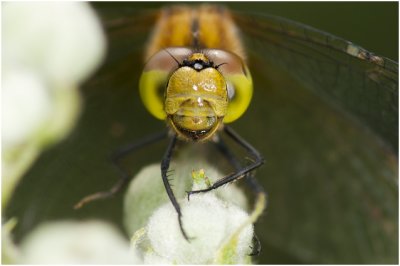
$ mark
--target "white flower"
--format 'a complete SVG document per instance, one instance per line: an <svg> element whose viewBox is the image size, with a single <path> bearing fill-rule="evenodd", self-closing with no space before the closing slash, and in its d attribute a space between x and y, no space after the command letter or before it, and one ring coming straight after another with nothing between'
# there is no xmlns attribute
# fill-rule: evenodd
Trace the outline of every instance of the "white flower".
<svg viewBox="0 0 400 266"><path fill-rule="evenodd" d="M125 197L124 207L125 211L124 222L129 232L136 230L131 240L132 250L136 255L140 255L144 264L207 264L211 263L222 264L234 263L239 264L250 263L251 259L248 255L252 253L253 223L263 210L265 201L261 200L256 209L249 215L244 209L247 204L243 192L232 184L210 192L192 195L189 202L182 191L189 190L187 184L191 182L189 168L195 165L202 165L206 171L192 171L194 182L192 189L198 189L205 188L209 183L207 175L211 182L222 175L205 162L194 158L195 163L186 156L181 156L171 168L175 170L173 178L174 189L181 205L183 227L189 238L189 243L183 236L179 226L177 213L166 195L160 175L160 165L151 165L143 169L132 182Z"/></svg>
<svg viewBox="0 0 400 266"><path fill-rule="evenodd" d="M54 222L41 225L29 234L23 241L21 247L21 256L22 263L31 264L134 264L139 262L129 250L129 242L119 233L117 229L107 223L98 221L75 222L73 221L64 221L60 222Z"/></svg>
<svg viewBox="0 0 400 266"><path fill-rule="evenodd" d="M161 176L160 168L160 164L152 164L144 168L134 177L127 190L124 201L124 224L127 231L130 236L148 223L148 219L158 207L169 201ZM192 170L197 169L207 169L206 173L212 183L217 178L223 175L208 163L192 155L188 156L183 150L180 159L170 167L174 170L171 183L176 197L186 199L185 191L191 190L193 182L191 175ZM242 209L247 209L247 199L243 192L233 184L221 187L213 192L224 201L228 201L236 205Z"/></svg>
<svg viewBox="0 0 400 266"><path fill-rule="evenodd" d="M20 69L17 71L8 71L3 74L2 89L2 136L3 148L7 148L11 146L19 144L23 140L27 139L32 132L43 126L43 122L49 118L52 107L51 96L46 86L47 85L42 78L34 74L30 71Z"/></svg>
<svg viewBox="0 0 400 266"><path fill-rule="evenodd" d="M99 22L87 3L71 2L47 2L33 3L22 2L18 3L5 3L3 7L2 44L2 65L3 69L2 94L2 118L5 122L2 127L3 141L6 147L23 143L42 126L56 109L57 93L51 91L55 89L75 89L98 65L104 56L105 46L105 39Z"/></svg>
<svg viewBox="0 0 400 266"><path fill-rule="evenodd" d="M104 55L105 41L99 21L87 3L79 2L21 2L17 3L7 3L3 5L2 60L3 67L8 66L29 68L52 82L65 82L69 84L80 83L89 75L100 62Z"/></svg>
<svg viewBox="0 0 400 266"><path fill-rule="evenodd" d="M100 23L88 4L81 2L9 2L2 5L2 113L2 143L3 185L2 205L6 204L20 178L38 156L43 148L58 141L68 134L74 125L80 110L80 97L78 87L98 66L105 54L105 40Z"/></svg>
<svg viewBox="0 0 400 266"><path fill-rule="evenodd" d="M205 194L192 196L190 201L185 200L181 201L183 226L190 239L189 242L184 238L180 230L176 212L171 203L166 203L152 215L147 226L147 233L153 252L149 255L145 253L145 260L146 264L152 264L156 255L167 260L171 263L184 264L203 264L210 263L217 259L218 252L236 231L250 217L247 213L233 204L221 201L211 192ZM244 263L246 258L252 251L253 226L250 223L240 234L238 243L234 252L236 259L233 259L238 263Z"/></svg>

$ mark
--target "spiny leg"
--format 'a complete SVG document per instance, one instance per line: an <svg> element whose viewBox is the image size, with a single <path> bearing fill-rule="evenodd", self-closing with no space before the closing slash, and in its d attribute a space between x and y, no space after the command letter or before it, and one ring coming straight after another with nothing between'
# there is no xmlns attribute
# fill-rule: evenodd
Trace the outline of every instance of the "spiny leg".
<svg viewBox="0 0 400 266"><path fill-rule="evenodd" d="M225 133L236 142L246 149L247 152L254 158L254 162L242 168L238 163L234 163L234 167L238 166L238 167L235 173L231 174L220 179L213 183L213 185L205 189L192 191L188 192L188 199L192 193L193 194L205 192L215 189L221 186L234 181L240 178L245 177L252 171L261 166L264 162L264 160L260 153L252 146L238 135L235 131L226 125L224 128ZM253 180L252 184L257 184L257 182ZM234 157L228 155L228 159ZM230 159L231 163L233 161Z"/></svg>
<svg viewBox="0 0 400 266"><path fill-rule="evenodd" d="M190 193L194 193L205 192L218 187L224 184L231 182L240 177L245 177L246 182L255 195L256 193L257 199L255 203L257 207L257 201L261 202L263 197L267 197L266 193L261 185L257 181L254 176L254 171L250 170L244 173L243 169L239 161L232 152L222 139L219 138L214 144L215 144L219 151L229 162L235 169L236 174L227 177L237 177L231 179L225 178L226 182L222 182L223 180L218 181L209 189L194 191L187 193L189 198ZM265 162L258 151L245 141L237 134L233 130L229 128L225 128L228 135L246 149L256 159L253 165L254 169L263 164ZM254 233L253 239L254 247L251 249L253 250L249 256L257 256L261 251L261 245L259 240ZM218 183L220 185L214 185ZM241 173L241 175L237 173Z"/></svg>
<svg viewBox="0 0 400 266"><path fill-rule="evenodd" d="M261 252L261 245L260 241L256 235L255 233L253 236L253 241L254 245L255 246L251 247L253 251L248 255L250 256L258 256Z"/></svg>
<svg viewBox="0 0 400 266"><path fill-rule="evenodd" d="M182 216L180 207L175 197L168 179L168 175L167 175L172 155L173 150L176 144L177 139L176 135L174 135L171 140L168 146L162 161L161 164L161 172L162 178L167 194L178 215L178 220L181 232L184 237L189 242L189 238L183 228L182 220Z"/></svg>
<svg viewBox="0 0 400 266"><path fill-rule="evenodd" d="M240 170L241 166L240 162L239 161L223 140L219 138L214 144L215 144L219 151L229 162L236 170L236 171ZM254 177L254 171L248 173L246 178L245 179L245 180L247 184L255 195L256 195L258 199L263 196L267 197L267 195L263 188ZM261 245L259 240L255 234L254 233L253 239L254 247L252 248L253 252L248 255L253 256L257 256L261 251Z"/></svg>
<svg viewBox="0 0 400 266"><path fill-rule="evenodd" d="M214 142L219 151L229 162L235 169L237 171L239 171L242 167L239 161L226 144L220 137L218 140ZM246 183L255 194L261 193L266 194L266 193L263 188L254 177L254 171L250 171L247 175L245 179Z"/></svg>
<svg viewBox="0 0 400 266"><path fill-rule="evenodd" d="M108 198L114 195L123 189L128 182L130 180L131 176L127 170L121 165L120 160L126 156L130 153L145 146L153 143L163 139L167 137L167 131L163 131L149 136L139 141L123 147L119 149L119 150L112 154L111 159L112 164L119 173L120 177L116 184L112 188L108 190L95 193L87 196L80 200L74 207L76 209L80 208L86 204L93 201Z"/></svg>
<svg viewBox="0 0 400 266"><path fill-rule="evenodd" d="M229 162L235 169L236 171L240 171L242 167L239 161L232 152L226 144L222 139L218 139L214 144L215 144L219 151ZM254 177L254 171L250 171L247 175L245 179L246 183L255 194L262 193L266 193L263 188Z"/></svg>

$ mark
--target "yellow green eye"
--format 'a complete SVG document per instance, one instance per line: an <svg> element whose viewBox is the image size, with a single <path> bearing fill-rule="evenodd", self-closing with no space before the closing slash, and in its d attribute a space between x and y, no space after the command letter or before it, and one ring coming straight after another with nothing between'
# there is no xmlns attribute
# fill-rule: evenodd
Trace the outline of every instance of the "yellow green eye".
<svg viewBox="0 0 400 266"><path fill-rule="evenodd" d="M228 94L231 97L228 107L227 113L223 120L226 124L234 121L244 114L248 107L250 103L252 96L253 92L253 88L252 79L249 71L246 66L246 70L247 76L243 73L239 74L229 74L225 75L228 86ZM229 88L230 85L233 88ZM231 93L229 90L233 90Z"/></svg>
<svg viewBox="0 0 400 266"><path fill-rule="evenodd" d="M140 77L139 86L139 90L142 101L149 112L158 119L163 120L166 118L166 114L164 110L164 98L163 93L167 83L168 79L169 73L162 70L152 70L148 71L144 71Z"/></svg>
<svg viewBox="0 0 400 266"><path fill-rule="evenodd" d="M253 92L253 85L251 75L246 65L240 57L233 53L216 49L208 49L206 52L207 56L212 60L226 80L228 92L229 102L228 109L223 121L225 123L229 123L234 121L244 114L250 103Z"/></svg>
<svg viewBox="0 0 400 266"><path fill-rule="evenodd" d="M191 50L187 48L179 47L169 48L161 50L148 59L139 81L139 90L142 101L147 109L152 115L161 120L166 119L166 114L164 110L164 91L165 91L169 76L179 67L179 62L182 62L187 56L191 54Z"/></svg>

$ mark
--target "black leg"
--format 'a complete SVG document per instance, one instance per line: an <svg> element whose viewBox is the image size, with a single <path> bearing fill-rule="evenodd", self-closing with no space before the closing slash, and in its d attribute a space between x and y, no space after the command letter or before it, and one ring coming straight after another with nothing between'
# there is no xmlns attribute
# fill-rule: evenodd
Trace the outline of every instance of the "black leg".
<svg viewBox="0 0 400 266"><path fill-rule="evenodd" d="M242 167L240 163L235 156L231 151L226 144L222 139L218 139L214 144L215 144L219 151L229 162L235 169L236 171L240 171ZM250 171L247 175L245 179L245 180L247 184L255 194L262 193L266 193L263 188L254 177L254 171Z"/></svg>
<svg viewBox="0 0 400 266"><path fill-rule="evenodd" d="M175 134L172 138L161 163L161 170L162 178L167 194L178 215L178 220L181 232L184 237L189 242L189 238L183 228L182 221L182 216L180 207L176 199L169 183L167 174L169 167L174 147L176 144L177 138Z"/></svg>
<svg viewBox="0 0 400 266"><path fill-rule="evenodd" d="M240 163L232 152L222 139L219 139L215 142L214 142L219 151L229 162L235 169L236 171L240 171L241 167ZM257 196L267 196L266 193L263 188L257 181L254 176L254 171L248 173L246 178L245 179L245 180L247 184L256 195ZM254 245L252 249L253 250L251 254L248 255L250 256L256 256L260 254L261 250L261 245L259 240L255 234L254 233L253 240Z"/></svg>
<svg viewBox="0 0 400 266"><path fill-rule="evenodd" d="M120 160L124 157L130 153L147 145L151 144L155 142L163 139L167 137L167 131L162 131L164 132L154 134L137 142L131 144L123 147L116 152L111 156L111 161L113 165L116 169L120 175L120 178L116 184L112 188L107 191L103 191L92 194L85 197L78 202L74 207L76 209L80 208L84 205L90 202L97 200L109 198L119 192L127 184L131 177L128 171L121 165Z"/></svg>
<svg viewBox="0 0 400 266"><path fill-rule="evenodd" d="M244 140L235 132L229 127L225 125L224 129L225 133L244 148L245 148L248 153L254 158L254 162L249 165L244 167L240 167L238 163L234 157L229 155L227 157L233 165L237 168L236 172L230 175L224 177L216 181L213 185L208 188L200 190L192 191L188 192L188 199L192 193L193 194L205 192L215 189L221 186L234 181L240 178L245 177L254 170L263 164L264 160L260 153L253 147L249 143ZM257 185L258 184L253 177L253 181L249 184ZM262 190L261 186L258 185L260 187L256 188ZM230 155L230 150L226 149Z"/></svg>
<svg viewBox="0 0 400 266"><path fill-rule="evenodd" d="M248 255L250 256L258 256L261 252L261 245L260 241L256 235L255 233L253 236L253 242L254 246L252 248L253 251Z"/></svg>

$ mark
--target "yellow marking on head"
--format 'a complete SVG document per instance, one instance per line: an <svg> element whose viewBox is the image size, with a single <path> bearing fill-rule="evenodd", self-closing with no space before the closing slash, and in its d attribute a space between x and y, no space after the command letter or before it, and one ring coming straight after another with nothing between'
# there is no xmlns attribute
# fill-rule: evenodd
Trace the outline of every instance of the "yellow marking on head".
<svg viewBox="0 0 400 266"><path fill-rule="evenodd" d="M173 114L178 111L181 104L188 99L196 101L200 97L202 101L206 101L210 103L216 115L220 117L225 115L227 110L228 102L225 79L219 71L213 68L207 68L200 71L197 71L190 67L181 67L173 73L169 80L166 97L166 102L165 111L169 114ZM201 105L199 102L197 111L201 112Z"/></svg>
<svg viewBox="0 0 400 266"><path fill-rule="evenodd" d="M180 68L173 73L169 80L166 93L165 106L165 112L167 113L169 122L178 135L185 139L198 140L205 140L212 136L220 126L227 111L228 103L228 99L225 79L219 71L211 67L198 71L190 67L185 66Z"/></svg>
<svg viewBox="0 0 400 266"><path fill-rule="evenodd" d="M200 60L207 63L209 62L209 59L202 53L194 53L188 57L188 60L191 61Z"/></svg>

